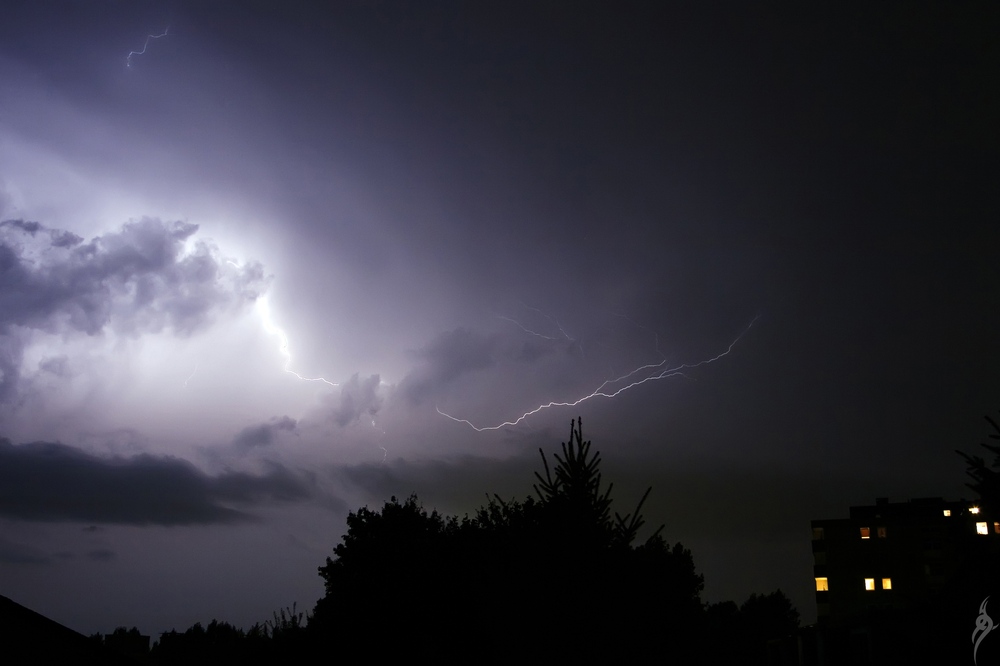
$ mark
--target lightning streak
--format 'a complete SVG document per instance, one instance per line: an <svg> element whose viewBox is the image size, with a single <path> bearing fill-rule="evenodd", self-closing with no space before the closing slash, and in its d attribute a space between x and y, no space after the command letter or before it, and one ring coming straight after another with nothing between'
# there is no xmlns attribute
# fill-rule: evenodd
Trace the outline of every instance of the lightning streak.
<svg viewBox="0 0 1000 666"><path fill-rule="evenodd" d="M526 333L543 339L552 341L559 340L560 338L539 333L524 326L522 323L515 319L504 315L496 315L496 318L511 322L517 326ZM567 339L569 339L567 335Z"/></svg>
<svg viewBox="0 0 1000 666"><path fill-rule="evenodd" d="M193 377L194 377L198 370L200 366L200 362L199 364L197 364L192 372L189 377L185 380L183 385L185 389L186 387L187 389L188 384Z"/></svg>
<svg viewBox="0 0 1000 666"><path fill-rule="evenodd" d="M477 426L468 420L455 417L444 412L439 407L435 407L439 414L454 421L466 424L478 432L500 429L509 426L515 426L527 418L547 409L555 407L572 407L594 398L614 398L631 389L643 384L677 376L685 376L684 371L712 363L728 355L759 318L758 314L747 326L728 346L726 350L713 357L694 363L687 363L668 367L666 358L658 363L646 364L616 378L607 380L590 393L574 400L564 402L554 401L542 404L518 417L514 420L491 426ZM646 372L652 373L637 379L636 376ZM627 381L624 386L613 387Z"/></svg>
<svg viewBox="0 0 1000 666"><path fill-rule="evenodd" d="M288 373L303 381L316 382L321 382L331 386L338 386L339 384L330 381L322 377L314 377L316 378L305 377L294 371L288 368L292 360L290 351L288 338L284 331L274 323L272 318L268 300L266 296L261 296L257 301L257 307L261 317L265 331L269 334L277 336L279 340L279 352L285 359L283 370Z"/></svg>
<svg viewBox="0 0 1000 666"><path fill-rule="evenodd" d="M556 319L537 308L530 307L520 302L521 307L539 314L552 322L559 331L564 339L570 342L574 342L574 339L568 335L561 325ZM511 317L500 315L495 315L500 319L508 321L513 323L523 330L525 333L548 340L558 340L560 338L539 333L526 327L519 321Z"/></svg>
<svg viewBox="0 0 1000 666"><path fill-rule="evenodd" d="M127 68L132 68L132 57L135 55L140 55L144 54L151 40L158 39L167 35L168 34L169 26L162 33L157 35L151 34L147 35L147 36L141 51L132 51L127 55L126 64Z"/></svg>

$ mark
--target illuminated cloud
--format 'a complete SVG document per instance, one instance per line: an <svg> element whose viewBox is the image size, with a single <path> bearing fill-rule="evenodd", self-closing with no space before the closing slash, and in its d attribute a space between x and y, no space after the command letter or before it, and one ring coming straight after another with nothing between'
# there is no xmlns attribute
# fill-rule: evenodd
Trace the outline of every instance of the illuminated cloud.
<svg viewBox="0 0 1000 666"><path fill-rule="evenodd" d="M108 331L131 337L163 332L185 337L209 327L222 314L235 311L259 297L268 284L261 264L252 261L237 267L224 259L213 245L193 239L198 225L145 218L124 224L121 229L86 241L70 232L48 228L37 222L18 219L0 222L0 401L10 401L15 395L24 348L33 331L64 335L98 335ZM53 358L43 361L41 369L59 376L67 372L65 359Z"/></svg>
<svg viewBox="0 0 1000 666"><path fill-rule="evenodd" d="M129 334L169 330L185 336L205 326L222 310L256 299L267 285L261 264L250 262L238 268L226 263L213 246L198 240L189 252L185 246L198 230L197 225L145 218L125 224L121 230L93 238L89 243L68 232L48 229L36 222L10 220L0 223L0 331L7 332L14 326L57 332L76 331L94 335L108 327Z"/></svg>
<svg viewBox="0 0 1000 666"><path fill-rule="evenodd" d="M62 598L76 630L109 632L121 620L115 608L148 609L148 616L123 618L150 633L182 624L162 602L164 586L190 610L185 626L216 612L247 627L296 598L301 608L315 600L316 568L343 530L342 516L363 504L416 491L428 506L457 509L481 505L485 491L529 495L539 446L556 451L571 417L583 416L588 436L606 451L607 475L627 498L653 484L649 523L667 522L678 540L701 539L708 601L789 588L809 579L797 544L788 556L745 558L745 545L776 538L868 496L958 495L962 468L945 476L940 442L973 442L980 436L979 416L1000 404L991 161L995 117L981 91L990 89L990 19L965 11L868 16L807 10L788 17L754 8L720 25L718 12L699 4L570 15L536 9L538 4L469 3L461 12L413 3L412 12L333 2L286 9L286 3L122 3L113 21L100 3L75 3L72 17L53 20L62 2L7 2L0 22L0 435L16 442L65 442L46 467L35 444L4 451L0 561L43 559L68 573L45 580L0 573L29 604ZM286 470L352 468L319 479L309 501L277 506L225 496L222 478L255 488L279 480L277 467L261 477L232 475L247 464L280 460ZM165 530L105 526L99 541L79 532L113 518L199 524L259 513L266 523L214 530L172 528L169 548L148 546ZM218 573L229 559L217 555L235 533L269 533L261 546L240 548L265 563L254 585ZM113 508L96 481L84 489L78 477L65 482L78 493L94 487L102 505L83 510L51 476L64 466L88 479L115 478L122 506ZM157 499L123 484L129 479L178 478L189 490L162 490L194 507L180 513L157 509ZM47 494L8 478L13 460L38 464ZM758 311L761 322L721 361L690 371L681 367L722 353ZM41 526L3 517L29 512L79 517ZM313 548L309 559L292 560L281 533ZM105 547L119 555L97 567L84 554ZM871 479L845 478L834 465L873 470ZM814 607L814 592L800 585L799 608ZM101 613L84 602L101 589ZM532 411L554 400L575 406ZM776 469L775 479L744 470Z"/></svg>
<svg viewBox="0 0 1000 666"><path fill-rule="evenodd" d="M340 394L336 398L331 417L339 426L343 427L358 420L364 415L373 416L377 414L383 403L383 398L379 391L381 383L379 374L374 374L362 380L356 372L350 380L342 384Z"/></svg>

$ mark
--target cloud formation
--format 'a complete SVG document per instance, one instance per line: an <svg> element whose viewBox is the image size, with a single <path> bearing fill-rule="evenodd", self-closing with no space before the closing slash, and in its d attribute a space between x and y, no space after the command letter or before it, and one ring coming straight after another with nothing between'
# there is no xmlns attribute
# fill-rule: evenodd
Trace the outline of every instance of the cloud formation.
<svg viewBox="0 0 1000 666"><path fill-rule="evenodd" d="M118 332L133 334L170 330L186 336L208 324L214 314L230 306L253 300L267 287L261 264L254 262L238 268L222 259L214 247L200 240L187 252L186 245L198 229L197 225L179 222L166 223L152 217L126 223L121 229L86 241L70 232L48 229L39 223L13 219L0 223L0 333L17 326L54 332L77 331L93 335L109 326Z"/></svg>
<svg viewBox="0 0 1000 666"><path fill-rule="evenodd" d="M374 373L362 381L356 372L347 382L342 383L340 394L334 407L331 417L339 426L343 427L358 420L364 414L374 416L382 406L383 398L378 391L381 384L380 375Z"/></svg>
<svg viewBox="0 0 1000 666"><path fill-rule="evenodd" d="M203 241L193 241L198 225L145 218L125 224L121 229L86 241L72 232L47 228L38 222L19 219L0 222L0 402L9 401L15 395L25 343L32 330L49 333L97 335L107 330L129 336L166 331L183 337L208 327L219 315L254 301L266 289L267 281L262 266L254 261L240 266L223 258L215 247ZM58 374L66 369L57 362L47 363L43 369Z"/></svg>
<svg viewBox="0 0 1000 666"><path fill-rule="evenodd" d="M404 378L399 387L401 394L414 406L422 404L465 375L495 367L502 363L533 363L560 351L570 351L567 345L561 340L534 337L514 343L494 334L488 335L460 327L442 333L414 354L422 363Z"/></svg>
<svg viewBox="0 0 1000 666"><path fill-rule="evenodd" d="M296 432L297 421L286 415L274 418L267 422L245 428L234 437L234 445L244 451L260 447L266 447L272 445L276 440L280 432Z"/></svg>
<svg viewBox="0 0 1000 666"><path fill-rule="evenodd" d="M0 564L28 564L32 565L45 564L49 564L51 559L37 548L10 541L0 536Z"/></svg>
<svg viewBox="0 0 1000 666"><path fill-rule="evenodd" d="M250 506L273 502L302 501L311 495L306 483L282 466L272 463L267 473L259 475L231 472L210 477L185 460L169 457L157 457L146 454L130 457L101 458L60 443L43 442L15 445L0 437L0 516L22 520L48 522L58 521L144 525L181 525L243 522L255 519L251 514L232 508L230 504Z"/></svg>

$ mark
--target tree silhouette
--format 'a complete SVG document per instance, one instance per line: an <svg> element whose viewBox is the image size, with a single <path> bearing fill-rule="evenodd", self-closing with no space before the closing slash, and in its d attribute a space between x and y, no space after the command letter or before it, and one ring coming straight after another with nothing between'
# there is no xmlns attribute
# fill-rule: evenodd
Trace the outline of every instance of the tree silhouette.
<svg viewBox="0 0 1000 666"><path fill-rule="evenodd" d="M770 641L783 639L793 635L799 626L799 614L785 594L780 589L768 594L752 594L740 607L731 600L712 604L706 608L706 638L704 662L721 664L736 663L753 665L769 663L768 645Z"/></svg>
<svg viewBox="0 0 1000 666"><path fill-rule="evenodd" d="M611 546L631 544L644 522L640 510L652 489L648 488L640 500L634 512L623 517L615 512L613 521L610 516L612 503L610 496L614 484L609 484L605 492L601 494L601 475L598 468L601 461L599 451L590 456L591 442L582 438L582 418L571 422L570 441L562 443L563 455L554 454L557 464L553 476L543 450L539 449L544 467L545 477L535 472L538 483L533 486L543 505L554 514L572 521L569 525L578 530L591 530L590 537L601 543ZM655 538L662 529L662 525L650 538Z"/></svg>
<svg viewBox="0 0 1000 666"><path fill-rule="evenodd" d="M213 620L206 626L196 623L182 633L175 630L162 633L150 652L148 662L154 664L186 666L204 664L209 665L235 663L247 665L282 663L292 663L303 660L312 652L303 622L306 616L296 612L294 604L291 609L273 612L274 620L256 624L246 631L228 623Z"/></svg>
<svg viewBox="0 0 1000 666"><path fill-rule="evenodd" d="M425 511L414 495L401 503L394 497L377 512L364 507L348 516L348 532L319 572L325 583L325 596L318 601L308 629L331 646L347 639L377 646L379 657L427 655L437 660L487 663L622 660L687 656L701 613L702 577L696 573L691 553L678 544L670 548L657 531L637 548L631 545L643 523L640 510L649 490L634 512L622 516L612 512L611 486L601 491L600 457L583 438L579 421L575 420L552 469L542 451L544 474L536 474L536 498L504 501L496 495L472 517L460 519Z"/></svg>
<svg viewBox="0 0 1000 666"><path fill-rule="evenodd" d="M1000 445L981 443L980 445L992 453L994 457L992 465L987 465L985 459L979 456L969 455L959 450L955 450L967 463L967 473L973 482L965 484L977 493L984 504L995 511L1000 508L1000 473L995 469L990 469L1000 467ZM1000 425L988 416L984 416L993 428L994 433L987 435L990 439L1000 441Z"/></svg>
<svg viewBox="0 0 1000 666"><path fill-rule="evenodd" d="M740 607L731 601L704 607L699 599L704 584L689 551L679 544L669 546L661 536L662 525L638 546L632 545L644 523L640 511L651 490L647 489L633 512L623 515L613 512L612 483L602 490L599 452L592 452L579 419L574 421L553 467L540 449L544 474L536 471L535 496L505 501L495 494L471 517L457 518L425 510L414 495L401 502L394 496L377 511L364 507L348 515L346 535L318 570L326 588L311 617L298 612L294 605L246 631L221 621L163 633L144 661L154 664L293 663L322 653L374 660L430 658L436 663L631 663L648 661L690 663L767 663L769 640L786 637L798 626L798 613L780 590L768 595L753 595ZM105 644L145 637L121 627L108 637L92 637Z"/></svg>
<svg viewBox="0 0 1000 666"><path fill-rule="evenodd" d="M401 503L394 496L378 512L365 507L348 515L348 532L334 549L335 559L328 558L319 571L325 585L325 596L317 602L309 628L319 639L347 640L373 644L382 658L408 654L433 653L439 627L436 623L455 610L449 607L460 599L460 591L452 575L463 566L457 534L458 521L423 509L414 495Z"/></svg>

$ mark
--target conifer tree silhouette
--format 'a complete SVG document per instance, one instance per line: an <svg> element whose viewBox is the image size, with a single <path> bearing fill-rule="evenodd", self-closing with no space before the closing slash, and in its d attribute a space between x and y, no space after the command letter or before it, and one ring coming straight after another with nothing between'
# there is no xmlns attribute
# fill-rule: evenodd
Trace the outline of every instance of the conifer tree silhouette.
<svg viewBox="0 0 1000 666"><path fill-rule="evenodd" d="M601 494L600 451L590 455L591 441L582 438L582 417L572 421L569 441L561 443L562 455L554 454L557 464L552 473L543 449L539 449L543 464L545 476L535 472L538 483L532 484L543 506L560 513L564 517L571 516L575 527L589 529L607 546L628 546L633 542L644 522L640 512L653 487L648 488L638 503L634 512L622 516L616 512L613 521L610 516L612 501L610 497L614 483L609 483L607 489ZM648 539L655 540L662 529L662 524Z"/></svg>
<svg viewBox="0 0 1000 666"><path fill-rule="evenodd" d="M985 505L994 511L1000 510L1000 471L994 469L1000 467L1000 445L985 443L979 444L995 456L991 468L981 456L971 455L959 450L955 450L967 463L967 474L974 482L965 484L977 493ZM988 416L984 416L993 428L994 433L988 435L989 439L1000 441L1000 425Z"/></svg>

